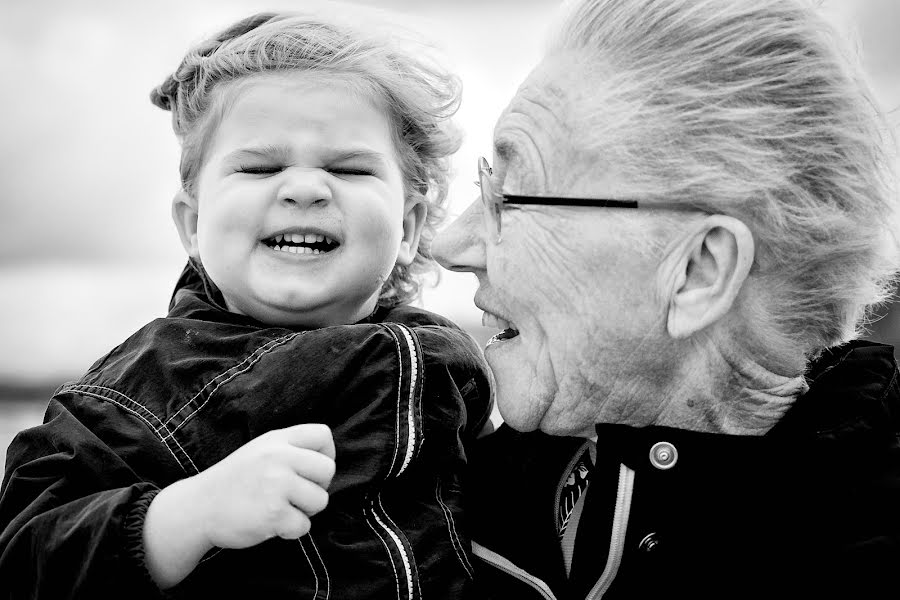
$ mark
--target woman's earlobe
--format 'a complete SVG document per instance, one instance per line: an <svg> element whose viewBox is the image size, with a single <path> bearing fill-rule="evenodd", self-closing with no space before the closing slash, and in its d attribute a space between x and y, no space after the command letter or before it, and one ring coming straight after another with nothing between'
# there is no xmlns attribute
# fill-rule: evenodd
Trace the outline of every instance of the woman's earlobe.
<svg viewBox="0 0 900 600"><path fill-rule="evenodd" d="M670 279L673 285L669 289L669 305L667 317L667 331L672 338L685 338L716 323L731 311L753 264L755 248L752 234L747 226L738 219L722 215L711 215L701 222L701 227L678 250L679 254L672 264L677 266L677 273Z"/></svg>
<svg viewBox="0 0 900 600"><path fill-rule="evenodd" d="M172 217L184 248L190 257L200 259L197 235L198 231L198 220L199 214L197 200L183 190L179 190L172 199Z"/></svg>

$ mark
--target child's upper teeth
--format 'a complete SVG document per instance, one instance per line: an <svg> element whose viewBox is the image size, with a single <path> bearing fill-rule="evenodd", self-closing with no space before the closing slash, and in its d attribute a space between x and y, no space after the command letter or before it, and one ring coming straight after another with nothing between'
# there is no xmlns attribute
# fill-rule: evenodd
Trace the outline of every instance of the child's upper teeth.
<svg viewBox="0 0 900 600"><path fill-rule="evenodd" d="M332 246L337 244L334 240L322 234L306 233L286 233L275 235L273 238L275 245L281 245L282 243L303 244L309 245L317 243L325 243Z"/></svg>

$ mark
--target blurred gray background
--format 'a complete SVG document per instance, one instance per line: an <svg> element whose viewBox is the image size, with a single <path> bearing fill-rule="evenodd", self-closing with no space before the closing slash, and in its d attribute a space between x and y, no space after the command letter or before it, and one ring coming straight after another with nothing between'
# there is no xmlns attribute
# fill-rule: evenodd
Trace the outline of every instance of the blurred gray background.
<svg viewBox="0 0 900 600"><path fill-rule="evenodd" d="M186 259L169 216L169 201L179 185L177 170L179 150L169 125L169 114L151 106L147 94L177 66L187 46L239 18L261 10L309 8L310 1L164 0L143 3L88 0L80 2L0 0L0 195L4 212L0 224L0 454L16 431L39 422L49 394L63 381L76 377L95 360L151 318L164 315L171 289ZM465 84L464 99L457 120L466 133L465 144L454 160L456 178L451 188L451 216L460 212L472 199L475 157L489 153L493 122L539 56L544 34L559 3L552 0L387 0L344 4L349 9L389 9L439 47ZM890 110L900 106L900 37L893 31L900 20L900 0L824 0L823 9L840 28L855 36L857 49L881 104ZM469 274L445 274L439 287L426 291L423 305L458 321L483 342L487 332L480 327L480 313L471 303L476 281ZM900 310L885 310L885 317L873 326L870 336L900 346Z"/></svg>

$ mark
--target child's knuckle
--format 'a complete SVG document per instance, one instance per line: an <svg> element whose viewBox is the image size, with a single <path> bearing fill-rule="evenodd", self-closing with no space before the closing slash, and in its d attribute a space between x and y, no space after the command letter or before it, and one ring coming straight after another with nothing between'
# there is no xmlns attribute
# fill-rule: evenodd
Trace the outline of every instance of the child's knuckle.
<svg viewBox="0 0 900 600"><path fill-rule="evenodd" d="M329 494L323 489L316 487L311 494L311 507L314 512L320 512L327 507L329 500Z"/></svg>

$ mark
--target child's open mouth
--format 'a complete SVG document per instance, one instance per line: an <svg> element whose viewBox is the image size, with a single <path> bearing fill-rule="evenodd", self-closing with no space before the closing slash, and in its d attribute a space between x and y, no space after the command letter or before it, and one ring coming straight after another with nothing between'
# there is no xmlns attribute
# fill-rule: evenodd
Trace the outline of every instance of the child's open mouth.
<svg viewBox="0 0 900 600"><path fill-rule="evenodd" d="M297 254L319 254L329 252L337 248L340 244L336 241L322 234L308 233L284 233L262 240L263 243L274 250L279 251Z"/></svg>

